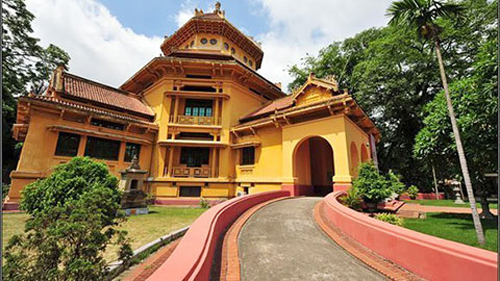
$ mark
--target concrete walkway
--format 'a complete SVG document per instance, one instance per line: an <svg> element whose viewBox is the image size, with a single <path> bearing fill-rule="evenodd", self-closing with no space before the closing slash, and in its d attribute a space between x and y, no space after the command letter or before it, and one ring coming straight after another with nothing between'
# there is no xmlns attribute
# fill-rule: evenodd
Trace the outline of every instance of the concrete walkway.
<svg viewBox="0 0 500 281"><path fill-rule="evenodd" d="M308 197L279 201L264 207L251 216L242 229L239 238L239 252L241 263L241 281L289 280L385 280L383 276L368 267L345 251L322 232L315 222L313 215L313 208L320 198L312 198Z"/></svg>

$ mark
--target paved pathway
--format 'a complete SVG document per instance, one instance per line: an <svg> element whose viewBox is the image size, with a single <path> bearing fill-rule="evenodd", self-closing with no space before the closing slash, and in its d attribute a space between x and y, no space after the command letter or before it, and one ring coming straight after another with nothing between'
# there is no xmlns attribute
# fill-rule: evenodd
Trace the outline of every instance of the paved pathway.
<svg viewBox="0 0 500 281"><path fill-rule="evenodd" d="M320 198L312 198L308 197L279 201L264 207L251 216L242 229L239 238L239 247L241 263L241 280L245 281L286 280L385 280L383 276L369 268L364 264L349 254L324 234L314 221L313 208Z"/></svg>

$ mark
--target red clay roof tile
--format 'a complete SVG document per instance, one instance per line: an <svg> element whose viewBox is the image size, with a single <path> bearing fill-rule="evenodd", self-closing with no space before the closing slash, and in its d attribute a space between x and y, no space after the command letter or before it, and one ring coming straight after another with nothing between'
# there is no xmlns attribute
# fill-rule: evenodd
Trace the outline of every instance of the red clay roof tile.
<svg viewBox="0 0 500 281"><path fill-rule="evenodd" d="M69 73L63 73L64 81L64 94L70 97L92 101L100 104L117 108L134 113L139 113L153 118L154 114L151 109L140 100L140 98L131 93L89 80Z"/></svg>
<svg viewBox="0 0 500 281"><path fill-rule="evenodd" d="M280 110L289 107L293 105L293 97L294 96L290 95L276 100L274 100L264 105L260 108L253 112L247 115L240 119L241 120L243 121L249 119L261 116L272 113L276 110Z"/></svg>

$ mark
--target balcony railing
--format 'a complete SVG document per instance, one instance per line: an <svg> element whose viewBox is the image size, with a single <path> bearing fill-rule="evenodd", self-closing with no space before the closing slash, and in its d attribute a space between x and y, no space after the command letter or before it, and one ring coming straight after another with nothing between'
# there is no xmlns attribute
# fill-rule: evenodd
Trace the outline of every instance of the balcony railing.
<svg viewBox="0 0 500 281"><path fill-rule="evenodd" d="M177 167L173 167L171 172L171 176L174 177L189 177L202 178L206 178L210 177L210 173L211 169L207 167L191 167L179 166Z"/></svg>
<svg viewBox="0 0 500 281"><path fill-rule="evenodd" d="M177 121L172 115L170 121L170 122L175 124L192 125L205 125L209 126L218 125L220 124L215 124L215 119L214 117L196 116L192 116L180 115L178 116L177 117Z"/></svg>

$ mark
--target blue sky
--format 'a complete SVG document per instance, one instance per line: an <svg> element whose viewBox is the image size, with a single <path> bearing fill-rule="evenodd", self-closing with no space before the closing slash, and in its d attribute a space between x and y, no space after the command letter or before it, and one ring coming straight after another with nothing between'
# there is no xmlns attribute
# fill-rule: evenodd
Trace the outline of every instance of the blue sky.
<svg viewBox="0 0 500 281"><path fill-rule="evenodd" d="M27 7L36 17L33 22L34 36L40 38L43 46L54 44L64 49L71 57L69 67L71 73L118 87L152 59L160 54L160 47L165 35L170 35L192 17L195 8L202 9L206 12L213 12L215 1L185 0L26 0ZM301 63L301 59L308 54L315 55L323 48L335 41L339 41L352 36L368 28L385 26L388 20L384 13L392 0L227 0L223 0L221 9L225 10L226 18L244 33L253 37L261 44L264 54L262 67L258 72L273 82L281 82L286 86L292 80L287 71L292 65Z"/></svg>
<svg viewBox="0 0 500 281"><path fill-rule="evenodd" d="M149 0L145 1L129 0L100 0L122 24L126 27L132 28L136 33L144 34L148 36L163 36L167 34L171 34L176 31L177 27L175 18L175 14L186 6L187 1L177 0ZM250 1L236 1L225 1L223 8L226 12L229 21L238 27L242 27L251 34L257 34L267 32L269 27L269 21L262 6L256 2ZM212 9L214 1L189 1L190 6L195 6L203 8L208 7Z"/></svg>

